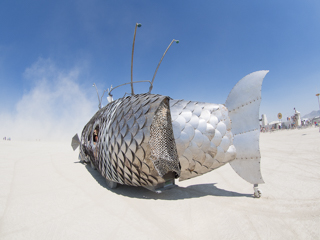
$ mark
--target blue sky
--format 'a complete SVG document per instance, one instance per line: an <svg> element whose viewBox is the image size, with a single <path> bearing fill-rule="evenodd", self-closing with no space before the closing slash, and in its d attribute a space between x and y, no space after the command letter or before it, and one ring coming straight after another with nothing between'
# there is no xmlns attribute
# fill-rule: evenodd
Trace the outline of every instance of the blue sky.
<svg viewBox="0 0 320 240"><path fill-rule="evenodd" d="M68 131L80 132L83 126L97 109L98 103L95 90L92 85L95 81L101 95L104 89L130 81L131 54L134 29L136 21L143 25L137 31L134 59L133 80L151 80L161 56L172 39L179 39L180 43L172 46L165 57L156 76L153 92L180 99L218 103L224 103L233 86L242 78L252 72L260 70L270 70L266 77L262 86L262 99L260 114L266 114L269 121L276 120L280 111L285 118L292 115L294 107L304 115L320 108L315 93L320 92L320 0L290 1L261 1L257 0L231 1L190 1L186 0L166 1L104 1L100 0L84 1L57 0L53 1L16 1L2 0L0 4L0 118L2 135L23 136L21 128L24 128L25 136L35 133L32 137L45 139L47 135L54 135L58 138ZM113 90L114 98L122 97L125 92L130 92L130 86ZM135 93L148 92L148 84L135 85ZM107 99L103 98L103 105L107 104Z"/></svg>

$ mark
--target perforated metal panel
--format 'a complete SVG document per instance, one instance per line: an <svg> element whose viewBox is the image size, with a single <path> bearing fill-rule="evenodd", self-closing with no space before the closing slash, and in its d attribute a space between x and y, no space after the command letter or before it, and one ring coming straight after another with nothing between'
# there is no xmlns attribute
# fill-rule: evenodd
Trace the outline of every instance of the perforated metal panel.
<svg viewBox="0 0 320 240"><path fill-rule="evenodd" d="M151 149L151 160L153 161L154 165L160 176L164 175L170 171L174 171L180 175L179 163L177 165L178 156L172 128L171 118L168 99L164 99L161 103L154 117L153 122L151 126L150 133L151 137L149 141Z"/></svg>

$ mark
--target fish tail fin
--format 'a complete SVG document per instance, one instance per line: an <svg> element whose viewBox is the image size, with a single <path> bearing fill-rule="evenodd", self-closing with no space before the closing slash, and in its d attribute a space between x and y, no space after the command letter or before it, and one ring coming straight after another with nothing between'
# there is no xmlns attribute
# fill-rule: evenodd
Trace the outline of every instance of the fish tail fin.
<svg viewBox="0 0 320 240"><path fill-rule="evenodd" d="M261 99L261 88L264 77L270 71L264 70L260 71L257 71L250 74L241 79L234 87L229 94L225 104L229 111L229 116L232 123L232 132L234 137L233 144L236 149L236 157L230 164L237 174L249 183L256 184L264 183L260 169L260 162L261 158L259 144L260 127L259 120L259 111Z"/></svg>

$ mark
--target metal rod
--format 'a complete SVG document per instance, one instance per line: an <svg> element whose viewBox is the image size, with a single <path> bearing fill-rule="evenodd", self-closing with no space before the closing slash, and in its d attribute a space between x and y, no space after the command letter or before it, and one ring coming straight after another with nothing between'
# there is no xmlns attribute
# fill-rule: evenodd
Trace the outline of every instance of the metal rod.
<svg viewBox="0 0 320 240"><path fill-rule="evenodd" d="M102 99L106 91L107 93L107 90L106 90L105 89L101 97L101 102L102 104Z"/></svg>
<svg viewBox="0 0 320 240"><path fill-rule="evenodd" d="M122 84L110 89L111 90L107 93L110 95L111 95L111 92L115 89L122 86L135 83L148 82L151 84L151 81L149 80L140 80L142 81L138 81L126 83Z"/></svg>
<svg viewBox="0 0 320 240"><path fill-rule="evenodd" d="M95 83L92 85L94 86L96 90L99 103L98 107L99 107L100 110L101 108L102 99L104 95L107 90L104 90L103 94L102 95L100 99L100 97Z"/></svg>
<svg viewBox="0 0 320 240"><path fill-rule="evenodd" d="M131 94L134 95L133 82L133 62L134 50L135 40L137 27L141 27L141 24L140 23L136 23L135 28L133 42L132 51L131 66Z"/></svg>
<svg viewBox="0 0 320 240"><path fill-rule="evenodd" d="M151 85L149 89L149 92L148 93L150 94L153 88L153 84L156 74L161 63L168 50L171 46L173 42L179 43L179 40L177 40L173 39L165 51L162 57L159 62L154 74L152 80Z"/></svg>
<svg viewBox="0 0 320 240"><path fill-rule="evenodd" d="M99 103L98 107L99 107L100 110L101 108L101 102L97 88L95 83L92 85L94 86L96 90Z"/></svg>

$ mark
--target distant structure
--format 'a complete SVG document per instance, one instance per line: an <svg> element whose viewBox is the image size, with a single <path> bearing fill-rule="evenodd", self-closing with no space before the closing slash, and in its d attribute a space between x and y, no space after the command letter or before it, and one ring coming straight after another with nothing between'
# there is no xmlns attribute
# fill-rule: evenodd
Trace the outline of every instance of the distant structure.
<svg viewBox="0 0 320 240"><path fill-rule="evenodd" d="M282 118L282 114L280 113L277 114L279 120L268 122L265 114L261 114L260 122L261 132L267 132L279 129L292 129L311 126L313 124L319 124L320 122L320 110L316 111L312 111L312 112L302 117L301 116L300 112L295 109L297 108L294 108L294 112L292 116L290 117Z"/></svg>
<svg viewBox="0 0 320 240"><path fill-rule="evenodd" d="M262 127L266 127L268 124L267 118L265 114L262 114L262 118L261 116L262 120Z"/></svg>
<svg viewBox="0 0 320 240"><path fill-rule="evenodd" d="M301 118L299 110L298 112L294 107L295 112L294 117L294 123L296 127L300 127L301 125Z"/></svg>

